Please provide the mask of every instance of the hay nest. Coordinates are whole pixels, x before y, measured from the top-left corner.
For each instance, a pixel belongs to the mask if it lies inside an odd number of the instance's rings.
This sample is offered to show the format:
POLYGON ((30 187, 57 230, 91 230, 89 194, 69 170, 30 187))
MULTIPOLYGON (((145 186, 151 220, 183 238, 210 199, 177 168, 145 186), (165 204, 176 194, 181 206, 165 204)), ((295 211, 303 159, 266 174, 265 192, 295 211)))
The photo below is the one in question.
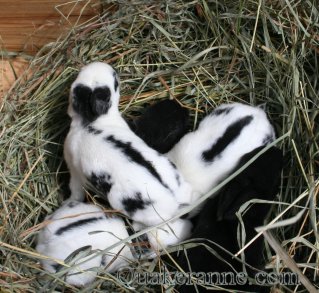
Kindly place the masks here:
MULTIPOLYGON (((66 285, 60 275, 44 274, 39 264, 39 258, 34 249, 37 232, 44 216, 57 208, 62 199, 60 178, 66 171, 63 167, 62 148, 69 121, 66 115, 67 101, 69 87, 81 66, 92 61, 103 61, 111 63, 120 73, 122 97, 120 107, 125 117, 132 119, 140 113, 146 105, 160 99, 174 98, 190 110, 192 129, 196 126, 203 115, 220 103, 238 101, 254 105, 265 103, 267 111, 276 129, 279 140, 277 144, 285 152, 285 162, 280 191, 266 222, 278 223, 271 231, 291 257, 295 259, 304 275, 313 283, 318 283, 317 265, 318 261, 318 197, 319 85, 319 46, 318 8, 313 1, 227 1, 133 1, 127 5, 124 1, 115 1, 105 6, 100 15, 81 25, 72 28, 67 35, 46 46, 32 59, 29 70, 1 101, 0 142, 0 210, 0 251, 0 284, 2 292, 48 292, 69 289, 75 292, 95 292, 124 290, 130 288, 139 291, 152 291, 161 290, 159 286, 126 283, 114 276, 106 274, 100 277, 90 287, 79 289, 66 285), (27 82, 22 82, 27 75, 27 82)), ((289 270, 295 270, 288 264, 275 261, 276 253, 267 244, 266 255, 275 272, 281 272, 287 265, 289 270)), ((306 290, 301 284, 289 287, 299 292, 306 290)), ((154 270, 157 266, 155 262, 147 264, 147 270, 154 270)), ((142 270, 142 263, 135 266, 142 270)))

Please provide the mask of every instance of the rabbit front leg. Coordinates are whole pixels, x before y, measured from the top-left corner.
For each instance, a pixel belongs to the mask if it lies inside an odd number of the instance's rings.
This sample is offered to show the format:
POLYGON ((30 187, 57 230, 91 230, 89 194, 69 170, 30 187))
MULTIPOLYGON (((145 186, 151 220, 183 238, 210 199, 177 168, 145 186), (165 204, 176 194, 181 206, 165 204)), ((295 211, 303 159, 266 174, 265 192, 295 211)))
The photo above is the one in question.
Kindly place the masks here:
POLYGON ((71 193, 70 198, 67 200, 74 201, 84 201, 85 194, 81 178, 77 171, 73 168, 70 168, 70 181, 69 185, 71 193))

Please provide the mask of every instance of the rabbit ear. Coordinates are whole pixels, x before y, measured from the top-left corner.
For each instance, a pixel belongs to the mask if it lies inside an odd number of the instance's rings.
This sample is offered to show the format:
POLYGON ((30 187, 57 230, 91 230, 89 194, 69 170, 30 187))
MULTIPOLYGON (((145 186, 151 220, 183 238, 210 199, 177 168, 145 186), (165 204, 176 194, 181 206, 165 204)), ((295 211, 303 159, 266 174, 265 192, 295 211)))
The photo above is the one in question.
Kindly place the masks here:
MULTIPOLYGON (((219 196, 218 217, 219 219, 224 218, 236 218, 235 212, 241 207, 239 206, 251 199, 258 198, 256 199, 272 200, 277 192, 278 188, 279 178, 282 167, 282 152, 273 146, 258 158, 240 174, 225 186, 225 188, 219 196)), ((238 167, 242 166, 263 148, 262 146, 243 156, 238 165, 238 167)), ((251 214, 255 214, 256 218, 262 218, 266 215, 267 211, 264 207, 260 207, 251 214)))

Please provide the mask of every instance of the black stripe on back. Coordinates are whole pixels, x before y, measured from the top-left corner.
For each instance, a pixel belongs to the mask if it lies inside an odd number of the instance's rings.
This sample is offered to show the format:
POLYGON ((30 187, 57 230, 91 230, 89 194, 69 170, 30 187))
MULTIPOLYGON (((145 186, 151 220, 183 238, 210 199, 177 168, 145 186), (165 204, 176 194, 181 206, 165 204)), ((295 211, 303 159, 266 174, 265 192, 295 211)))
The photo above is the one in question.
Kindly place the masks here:
POLYGON ((222 153, 223 150, 232 142, 239 136, 244 127, 250 124, 250 123, 253 119, 254 118, 250 115, 251 116, 246 116, 235 122, 228 127, 223 135, 214 143, 210 149, 203 152, 202 155, 203 160, 207 162, 212 162, 216 156, 217 156, 222 153))
POLYGON ((75 222, 73 222, 65 226, 58 229, 55 233, 56 235, 60 235, 68 231, 69 230, 92 223, 97 221, 103 219, 103 217, 94 217, 90 218, 79 220, 75 222))
POLYGON ((143 167, 157 179, 165 188, 169 189, 169 187, 163 181, 161 177, 158 173, 154 167, 151 162, 145 159, 142 154, 132 147, 131 142, 125 142, 115 139, 113 135, 112 135, 105 137, 105 140, 112 143, 115 147, 121 150, 129 159, 137 164, 141 165, 143 167))

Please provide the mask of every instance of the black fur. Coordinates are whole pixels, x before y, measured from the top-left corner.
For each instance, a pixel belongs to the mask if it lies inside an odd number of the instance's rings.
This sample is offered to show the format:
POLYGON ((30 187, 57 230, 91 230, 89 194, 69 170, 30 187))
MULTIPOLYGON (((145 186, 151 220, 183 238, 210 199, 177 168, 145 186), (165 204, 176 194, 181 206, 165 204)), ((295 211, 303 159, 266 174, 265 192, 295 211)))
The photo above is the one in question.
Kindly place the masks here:
POLYGON ((169 161, 169 162, 171 165, 175 170, 175 178, 177 182, 178 186, 180 186, 181 182, 180 174, 178 173, 177 168, 175 164, 173 162, 169 161))
POLYGON ((99 87, 94 89, 90 100, 92 111, 96 117, 101 116, 99 115, 107 114, 108 111, 111 106, 111 99, 110 101, 111 96, 111 92, 108 86, 102 86, 104 87, 99 87))
POLYGON ((168 184, 164 183, 161 177, 156 170, 150 161, 146 160, 141 153, 139 153, 136 149, 132 147, 131 142, 124 142, 117 139, 112 135, 105 137, 105 140, 111 143, 117 148, 119 149, 132 161, 148 170, 148 172, 158 180, 165 188, 169 189, 168 184))
MULTIPOLYGON (((147 234, 146 233, 132 239, 132 246, 133 246, 131 250, 133 254, 137 258, 139 258, 144 255, 151 252, 150 251, 151 248, 147 234)), ((131 222, 130 220, 126 218, 125 220, 126 224, 125 226, 129 236, 131 236, 135 234, 136 232, 132 226, 131 222)))
POLYGON ((52 268, 56 271, 54 272, 58 272, 61 268, 62 270, 63 266, 57 263, 55 264, 51 264, 52 268))
MULTIPOLYGON (((199 238, 208 240, 195 240, 190 242, 200 245, 187 250, 187 258, 183 253, 179 256, 173 254, 174 258, 177 262, 185 271, 202 272, 206 273, 211 272, 243 272, 242 263, 233 258, 222 249, 225 249, 233 254, 239 250, 239 246, 237 240, 238 227, 239 223, 235 213, 243 203, 251 199, 256 198, 267 200, 273 200, 278 190, 278 186, 282 164, 282 156, 281 151, 273 147, 261 156, 245 170, 225 186, 218 196, 207 201, 198 217, 197 222, 191 235, 191 239, 199 238), (204 246, 205 245, 215 251, 215 255, 204 246), (227 261, 222 261, 221 257, 227 261)), ((256 235, 255 228, 262 225, 270 206, 266 204, 259 204, 255 203, 243 216, 246 235, 246 243, 256 235)), ((262 253, 263 251, 263 240, 261 236, 253 244, 249 246, 245 252, 245 261, 252 267, 246 266, 249 277, 254 277, 255 273, 264 266, 262 253)), ((248 290, 248 292, 269 292, 269 288, 253 285, 248 283, 244 285, 228 286, 224 287, 234 292, 237 290, 248 290)), ((237 167, 241 166, 259 152, 261 148, 259 148, 244 156, 237 167)), ((185 285, 178 289, 179 292, 194 292, 193 285, 185 285)), ((203 287, 197 286, 198 292, 207 292, 203 287)), ((216 292, 226 292, 224 291, 213 291, 216 292)))
POLYGON ((101 115, 106 114, 111 106, 111 99, 110 101, 111 94, 110 90, 107 86, 96 88, 93 91, 88 87, 84 85, 80 84, 73 89, 73 96, 72 103, 74 111, 78 113, 82 117, 84 126, 92 122, 97 119, 101 115))
POLYGON ((147 200, 146 201, 142 199, 141 193, 137 192, 136 192, 133 198, 131 197, 127 197, 122 200, 122 203, 126 212, 131 216, 139 209, 143 210, 147 206, 153 203, 151 202, 153 201, 147 200))
POLYGON ((228 145, 238 137, 245 126, 249 125, 252 120, 253 120, 253 116, 246 116, 235 122, 228 127, 223 135, 218 139, 216 143, 214 143, 210 149, 203 152, 202 155, 203 160, 209 163, 213 161, 228 145))
POLYGON ((98 135, 100 134, 104 131, 94 128, 93 126, 89 125, 87 128, 89 133, 93 133, 91 134, 98 135))
POLYGON ((111 177, 109 174, 105 173, 95 174, 97 173, 92 172, 89 181, 93 186, 95 188, 104 195, 107 195, 111 189, 113 184, 112 181, 111 177))
POLYGON ((265 145, 270 144, 273 140, 273 135, 271 134, 269 134, 263 139, 262 144, 265 145))
MULTIPOLYGON (((218 219, 236 219, 235 212, 243 203, 253 198, 258 198, 268 200, 272 200, 277 192, 281 170, 283 163, 283 158, 281 150, 273 147, 263 154, 253 163, 227 185, 223 191, 223 195, 219 197, 219 204, 218 219)), ((259 225, 259 222, 262 222, 268 211, 268 205, 257 204, 257 211, 253 208, 246 212, 245 216, 254 219, 254 222, 259 225)), ((259 147, 242 157, 236 170, 247 162, 264 147, 259 147)))
POLYGON ((78 113, 81 117, 82 117, 84 125, 95 120, 94 119, 92 111, 89 103, 90 98, 92 94, 92 90, 88 87, 84 85, 80 84, 73 89, 73 95, 72 104, 74 111, 78 113))
POLYGON ((79 220, 75 222, 73 222, 65 226, 58 229, 55 233, 56 235, 60 235, 68 231, 69 230, 85 225, 95 222, 99 220, 103 219, 103 217, 93 217, 91 218, 90 218, 79 220))
POLYGON ((103 267, 107 265, 106 260, 106 256, 104 255, 102 255, 101 266, 103 266, 103 267))
POLYGON ((188 116, 189 118, 188 110, 182 107, 174 100, 164 100, 148 107, 141 117, 139 117, 131 127, 134 132, 140 137, 152 148, 161 153, 166 153, 180 140, 182 136, 186 134, 188 130, 188 116))
POLYGON ((72 201, 70 202, 66 205, 70 208, 72 208, 78 205, 80 203, 76 201, 72 201))

